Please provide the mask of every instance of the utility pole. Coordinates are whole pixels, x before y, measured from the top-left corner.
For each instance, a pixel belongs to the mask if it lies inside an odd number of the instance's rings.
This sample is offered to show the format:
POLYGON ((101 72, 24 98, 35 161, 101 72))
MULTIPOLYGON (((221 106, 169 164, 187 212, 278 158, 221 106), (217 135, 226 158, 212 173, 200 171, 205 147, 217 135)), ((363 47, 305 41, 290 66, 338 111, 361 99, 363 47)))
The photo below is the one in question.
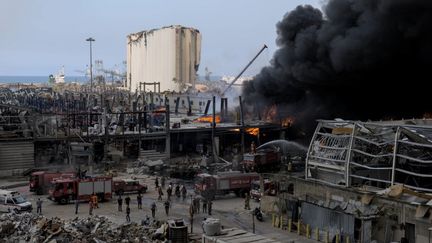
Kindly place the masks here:
POLYGON ((92 42, 96 40, 91 37, 90 37, 86 39, 90 44, 90 90, 92 93, 93 89, 93 84, 92 67, 92 42))

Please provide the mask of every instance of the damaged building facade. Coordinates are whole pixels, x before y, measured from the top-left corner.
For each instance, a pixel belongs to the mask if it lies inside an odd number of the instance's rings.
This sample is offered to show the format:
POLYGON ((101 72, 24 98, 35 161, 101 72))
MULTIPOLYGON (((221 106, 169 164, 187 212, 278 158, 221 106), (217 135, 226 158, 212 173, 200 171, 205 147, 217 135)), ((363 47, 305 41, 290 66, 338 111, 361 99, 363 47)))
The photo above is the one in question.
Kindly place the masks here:
POLYGON ((430 236, 432 215, 432 178, 431 173, 432 165, 432 120, 415 120, 380 122, 334 121, 320 120, 308 149, 304 176, 284 175, 272 175, 279 184, 278 199, 282 206, 280 208, 288 211, 287 217, 313 229, 319 229, 321 240, 327 233, 330 240, 339 237, 350 238, 350 242, 428 242, 430 236))
POLYGON ((131 91, 142 90, 141 83, 160 83, 159 91, 169 91, 184 92, 187 88, 195 86, 196 76, 200 62, 201 48, 201 35, 199 31, 195 29, 176 25, 131 34, 127 36, 127 80, 125 86, 131 91))

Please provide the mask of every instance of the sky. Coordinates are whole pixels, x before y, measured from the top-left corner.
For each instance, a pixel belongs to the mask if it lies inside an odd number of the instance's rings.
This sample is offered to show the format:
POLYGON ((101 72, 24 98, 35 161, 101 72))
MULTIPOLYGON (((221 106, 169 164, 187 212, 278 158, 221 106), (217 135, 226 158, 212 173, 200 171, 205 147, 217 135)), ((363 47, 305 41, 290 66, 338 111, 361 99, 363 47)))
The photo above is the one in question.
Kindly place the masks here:
POLYGON ((269 47, 258 58, 244 74, 248 76, 253 76, 269 63, 276 48, 276 25, 286 13, 294 9, 297 5, 308 4, 321 9, 323 0, 216 0, 212 1, 202 0, 122 0, 0 0, 0 76, 10 75, 17 76, 46 76, 56 73, 63 65, 67 76, 77 76, 84 75, 78 71, 85 70, 89 62, 89 42, 85 41, 89 36, 95 39, 92 45, 93 60, 102 60, 105 69, 112 69, 126 60, 126 38, 127 34, 173 25, 181 25, 198 29, 202 35, 201 62, 198 73, 203 76, 205 67, 214 75, 237 75, 265 44, 269 47))

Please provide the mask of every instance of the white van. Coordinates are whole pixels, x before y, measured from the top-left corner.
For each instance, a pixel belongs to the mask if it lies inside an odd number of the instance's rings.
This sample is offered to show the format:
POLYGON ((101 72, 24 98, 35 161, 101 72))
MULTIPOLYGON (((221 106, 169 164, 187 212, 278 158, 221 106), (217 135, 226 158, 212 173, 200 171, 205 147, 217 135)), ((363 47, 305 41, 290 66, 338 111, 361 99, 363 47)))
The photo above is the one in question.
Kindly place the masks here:
POLYGON ((24 211, 32 212, 32 206, 31 202, 28 202, 20 193, 16 191, 2 190, 0 188, 0 212, 14 212, 18 213, 24 211))

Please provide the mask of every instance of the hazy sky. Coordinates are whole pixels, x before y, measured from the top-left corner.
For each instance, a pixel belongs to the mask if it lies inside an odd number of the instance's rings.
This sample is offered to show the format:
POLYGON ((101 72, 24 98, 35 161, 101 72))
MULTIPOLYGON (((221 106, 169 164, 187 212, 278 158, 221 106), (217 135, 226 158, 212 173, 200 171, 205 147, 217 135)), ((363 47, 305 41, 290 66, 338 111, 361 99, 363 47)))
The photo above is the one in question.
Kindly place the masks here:
POLYGON ((270 47, 259 57, 245 74, 254 75, 271 60, 276 47, 276 24, 289 11, 301 4, 310 4, 321 9, 321 0, 217 0, 213 1, 199 0, 116 0, 0 0, 0 75, 44 75, 55 74, 64 64, 66 76, 78 76, 83 74, 75 71, 85 69, 89 62, 89 43, 84 40, 90 36, 96 40, 93 44, 93 60, 102 60, 106 69, 112 68, 126 59, 126 36, 131 33, 177 24, 198 29, 202 35, 201 63, 199 73, 204 75, 204 68, 208 67, 213 74, 222 75, 237 75, 265 43, 270 47))

